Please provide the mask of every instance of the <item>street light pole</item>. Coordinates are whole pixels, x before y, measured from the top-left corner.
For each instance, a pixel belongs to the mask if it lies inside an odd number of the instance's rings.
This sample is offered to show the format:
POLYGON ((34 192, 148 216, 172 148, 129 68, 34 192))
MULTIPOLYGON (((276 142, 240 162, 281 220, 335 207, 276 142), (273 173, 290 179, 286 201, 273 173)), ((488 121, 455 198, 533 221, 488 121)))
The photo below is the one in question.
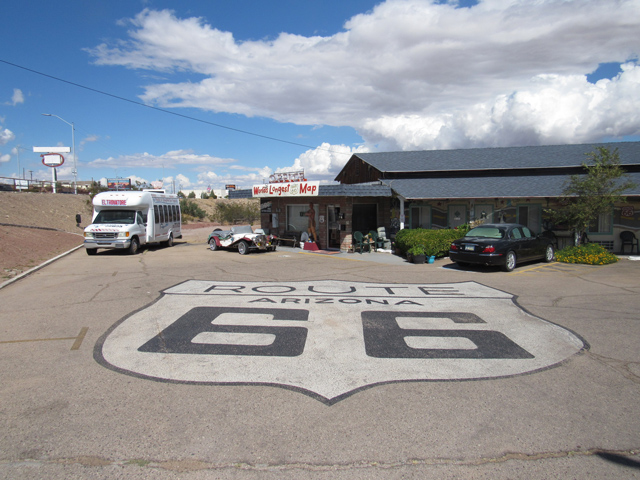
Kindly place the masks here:
POLYGON ((73 122, 68 122, 57 115, 44 113, 41 115, 46 116, 55 117, 72 127, 72 146, 74 165, 72 173, 74 177, 74 193, 77 194, 77 161, 75 147, 75 130, 73 122))

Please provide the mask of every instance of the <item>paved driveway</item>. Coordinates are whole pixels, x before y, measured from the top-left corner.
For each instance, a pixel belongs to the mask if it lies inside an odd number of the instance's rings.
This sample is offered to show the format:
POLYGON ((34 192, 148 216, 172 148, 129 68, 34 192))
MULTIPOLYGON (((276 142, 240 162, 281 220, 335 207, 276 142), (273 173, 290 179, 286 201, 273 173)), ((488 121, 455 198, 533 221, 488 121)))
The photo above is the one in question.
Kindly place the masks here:
POLYGON ((527 264, 509 274, 493 269, 458 270, 446 260, 430 265, 413 265, 384 254, 311 255, 293 249, 242 256, 230 251, 210 252, 203 243, 180 243, 169 249, 149 249, 134 257, 107 252, 89 258, 81 249, 0 290, 0 478, 186 478, 255 479, 536 478, 634 478, 640 475, 640 419, 637 412, 640 384, 639 263, 627 259, 605 267, 556 264, 527 264))

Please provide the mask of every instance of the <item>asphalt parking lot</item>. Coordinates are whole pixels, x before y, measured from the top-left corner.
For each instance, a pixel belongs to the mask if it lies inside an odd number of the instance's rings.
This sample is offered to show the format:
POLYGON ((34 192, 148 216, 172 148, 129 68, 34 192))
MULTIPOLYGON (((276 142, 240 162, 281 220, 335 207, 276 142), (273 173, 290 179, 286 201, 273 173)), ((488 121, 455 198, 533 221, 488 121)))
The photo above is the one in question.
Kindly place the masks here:
POLYGON ((602 267, 536 263, 521 265, 512 274, 486 268, 459 269, 444 259, 432 265, 414 265, 392 255, 380 253, 321 255, 283 248, 275 252, 243 255, 227 251, 210 252, 204 243, 179 242, 171 249, 147 249, 135 257, 108 251, 89 258, 82 248, 0 289, 0 478, 316 479, 485 478, 640 478, 640 419, 636 412, 640 390, 639 262, 624 258, 617 264, 602 267))

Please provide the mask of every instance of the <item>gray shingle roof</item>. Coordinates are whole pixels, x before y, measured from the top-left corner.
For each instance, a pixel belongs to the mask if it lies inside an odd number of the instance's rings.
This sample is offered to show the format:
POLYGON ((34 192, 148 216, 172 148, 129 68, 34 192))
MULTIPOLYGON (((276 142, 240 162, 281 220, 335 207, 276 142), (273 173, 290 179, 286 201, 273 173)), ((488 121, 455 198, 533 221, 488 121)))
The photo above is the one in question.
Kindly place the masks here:
MULTIPOLYGON (((441 178, 396 179, 385 181, 396 193, 408 200, 425 199, 485 198, 561 197, 565 182, 570 179, 570 175, 542 175, 515 177, 506 176, 484 177, 441 178)), ((640 173, 630 173, 627 178, 636 183, 636 187, 630 191, 624 193, 627 195, 640 195, 640 173)))
POLYGON ((319 196, 337 196, 360 197, 390 197, 392 194, 391 189, 388 185, 374 184, 334 184, 330 185, 320 185, 319 190, 319 196))
POLYGON ((466 149, 368 153, 353 154, 382 172, 421 172, 508 169, 520 169, 564 167, 579 166, 588 161, 586 154, 594 151, 596 147, 618 148, 621 164, 640 164, 640 142, 621 142, 617 143, 519 147, 466 149))

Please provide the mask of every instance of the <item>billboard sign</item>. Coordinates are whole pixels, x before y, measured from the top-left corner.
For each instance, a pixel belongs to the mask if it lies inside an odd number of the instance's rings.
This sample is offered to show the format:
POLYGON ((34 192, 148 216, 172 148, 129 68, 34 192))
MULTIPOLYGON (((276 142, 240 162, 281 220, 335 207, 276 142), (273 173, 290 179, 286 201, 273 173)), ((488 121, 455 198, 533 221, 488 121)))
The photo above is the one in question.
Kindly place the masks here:
POLYGON ((254 185, 252 189, 252 197, 285 197, 318 196, 319 188, 319 182, 314 181, 312 182, 277 183, 258 185, 254 185))
POLYGON ((64 162, 64 158, 61 154, 57 153, 49 153, 41 155, 42 159, 42 163, 46 166, 51 167, 56 167, 61 166, 64 162))

